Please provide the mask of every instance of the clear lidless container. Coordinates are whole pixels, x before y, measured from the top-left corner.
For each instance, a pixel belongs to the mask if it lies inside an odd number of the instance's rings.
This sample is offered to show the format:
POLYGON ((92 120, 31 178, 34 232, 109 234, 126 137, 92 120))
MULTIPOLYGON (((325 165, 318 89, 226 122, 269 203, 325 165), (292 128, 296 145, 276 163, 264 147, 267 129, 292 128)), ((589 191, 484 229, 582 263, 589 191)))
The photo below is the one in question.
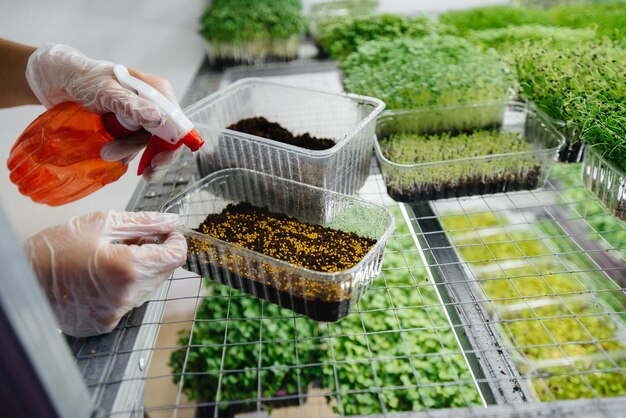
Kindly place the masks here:
POLYGON ((530 299, 500 311, 494 321, 503 342, 502 347, 514 360, 520 371, 529 382, 535 397, 540 400, 576 399, 600 396, 625 396, 626 392, 623 375, 620 371, 626 364, 626 329, 621 310, 617 310, 595 295, 585 294, 577 296, 530 299))
POLYGON ((626 173, 616 167, 591 146, 588 145, 585 149, 585 154, 582 166, 582 177, 583 183, 598 199, 610 212, 621 220, 626 222, 626 173))
POLYGON ((195 155, 201 174, 205 175, 221 169, 242 167, 313 185, 346 194, 354 194, 364 183, 369 171, 375 135, 376 116, 384 109, 384 103, 378 99, 348 94, 334 93, 290 86, 255 78, 244 78, 197 102, 185 111, 206 143, 195 155), (307 133, 315 137, 332 139, 336 144, 327 150, 311 150, 277 141, 226 129, 226 127, 243 119, 261 116, 280 125, 296 135, 307 133))
POLYGON ((563 136, 544 113, 525 103, 514 101, 492 101, 451 106, 427 107, 409 110, 387 111, 378 118, 376 130, 378 139, 375 148, 389 195, 397 201, 410 202, 521 190, 531 190, 543 186, 564 142, 563 136), (526 147, 524 151, 475 156, 450 160, 436 160, 411 164, 402 164, 388 158, 379 142, 393 134, 415 133, 422 135, 431 135, 469 133, 479 129, 494 130, 501 134, 516 133, 526 147))
POLYGON ((345 317, 380 272, 386 242, 394 227, 394 218, 386 208, 357 198, 294 181, 246 169, 226 169, 214 173, 193 184, 163 205, 161 211, 181 214, 181 230, 188 240, 189 248, 186 269, 320 321, 333 322, 345 317), (353 233, 376 241, 360 261, 349 269, 330 273, 312 270, 265 255, 195 231, 209 214, 221 213, 228 205, 243 202, 277 213, 295 217, 298 221, 353 233))

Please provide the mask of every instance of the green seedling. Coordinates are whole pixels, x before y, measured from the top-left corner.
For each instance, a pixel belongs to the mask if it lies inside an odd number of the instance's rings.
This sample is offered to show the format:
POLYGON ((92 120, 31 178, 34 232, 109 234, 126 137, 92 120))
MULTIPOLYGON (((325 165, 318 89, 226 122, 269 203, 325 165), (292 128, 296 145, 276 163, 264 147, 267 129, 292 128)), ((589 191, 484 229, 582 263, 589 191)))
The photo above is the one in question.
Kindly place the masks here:
POLYGON ((328 399, 336 413, 343 415, 366 415, 431 409, 480 405, 479 394, 471 379, 470 371, 463 357, 432 285, 428 280, 427 272, 421 264, 409 268, 406 253, 415 251, 415 245, 397 207, 392 210, 396 218, 396 230, 387 247, 381 277, 359 301, 359 313, 351 315, 338 323, 329 324, 324 334, 330 336, 324 351, 326 355, 322 362, 322 385, 333 393, 328 399), (379 357, 387 359, 379 362, 370 361, 379 357), (380 396, 377 388, 383 388, 380 396))
POLYGON ((200 34, 210 44, 209 52, 212 59, 248 62, 252 62, 265 59, 270 56, 288 59, 292 59, 296 57, 300 39, 306 30, 307 22, 302 13, 302 5, 300 0, 217 0, 211 2, 205 10, 200 20, 200 34))
POLYGON ((424 135, 412 133, 398 133, 382 139, 380 144, 383 155, 390 161, 403 166, 387 165, 384 170, 386 184, 390 189, 422 191, 436 189, 461 187, 475 182, 500 181, 511 181, 515 179, 522 179, 537 168, 540 163, 532 153, 532 148, 519 134, 512 132, 500 132, 488 130, 479 130, 472 133, 424 135))
MULTIPOLYGON (((322 353, 317 335, 317 322, 304 318, 295 319, 292 312, 207 279, 206 284, 210 290, 210 295, 199 304, 192 331, 182 331, 179 336, 180 348, 172 353, 169 364, 173 371, 175 384, 181 381, 183 390, 191 400, 210 402, 219 401, 219 409, 225 409, 234 405, 245 410, 257 410, 256 397, 273 397, 306 393, 311 383, 319 376, 318 367, 311 366, 319 363, 322 353)), ((272 403, 266 403, 263 408, 271 411, 272 403)))
POLYGON ((419 39, 403 38, 386 41, 371 41, 361 44, 356 52, 349 55, 343 63, 344 85, 349 92, 377 97, 383 100, 389 109, 412 109, 427 106, 453 105, 493 100, 503 100, 510 97, 515 84, 511 73, 496 54, 491 51, 482 51, 476 46, 461 38, 452 36, 427 36, 419 39))
POLYGON ((626 36, 626 3, 622 1, 608 1, 595 4, 561 4, 547 10, 536 7, 521 7, 501 5, 489 6, 445 12, 439 18, 440 22, 455 27, 461 35, 471 31, 504 28, 525 25, 536 25, 588 29, 593 29, 599 39, 605 36, 615 41, 622 42, 626 36))
POLYGON ((626 76, 626 50, 608 43, 586 44, 571 48, 558 50, 534 44, 527 44, 511 52, 510 57, 520 84, 521 92, 525 99, 533 102, 551 117, 564 122, 567 135, 573 142, 582 140, 595 148, 605 158, 619 169, 626 172, 626 159, 622 158, 626 150, 626 85, 623 81, 626 76))
POLYGON ((578 29, 543 26, 535 24, 527 24, 529 25, 511 26, 505 28, 489 29, 466 32, 466 38, 484 49, 493 48, 506 58, 510 52, 521 45, 526 42, 543 43, 547 47, 558 49, 565 47, 575 46, 579 44, 592 43, 596 41, 596 32, 592 29, 578 29))
POLYGON ((540 400, 574 399, 599 396, 623 396, 626 392, 621 374, 617 372, 602 372, 615 366, 610 365, 607 356, 614 357, 619 367, 626 367, 626 361, 621 355, 625 347, 619 339, 622 324, 607 313, 607 306, 589 296, 589 289, 607 290, 611 286, 603 275, 587 278, 582 272, 589 269, 571 249, 576 244, 563 242, 568 239, 553 221, 544 221, 535 226, 526 225, 522 227, 512 224, 501 214, 483 213, 451 214, 442 217, 441 222, 458 249, 461 256, 475 273, 482 291, 499 318, 499 327, 510 351, 516 358, 521 369, 546 376, 532 380, 540 400), (545 368, 538 365, 567 359, 562 365, 545 368), (576 359, 576 370, 569 365, 571 359, 576 359), (563 253, 563 257, 553 258, 554 252, 563 253), (595 372, 589 375, 581 372, 590 370, 595 372), (549 303, 532 305, 543 300, 549 303), (568 251, 573 253, 568 260, 568 251))
POLYGON ((409 17, 392 14, 382 14, 367 16, 350 16, 325 26, 319 37, 319 43, 326 52, 333 58, 342 61, 351 53, 357 50, 358 46, 365 42, 373 40, 383 41, 402 37, 419 38, 427 35, 451 33, 453 29, 437 23, 427 16, 409 17))

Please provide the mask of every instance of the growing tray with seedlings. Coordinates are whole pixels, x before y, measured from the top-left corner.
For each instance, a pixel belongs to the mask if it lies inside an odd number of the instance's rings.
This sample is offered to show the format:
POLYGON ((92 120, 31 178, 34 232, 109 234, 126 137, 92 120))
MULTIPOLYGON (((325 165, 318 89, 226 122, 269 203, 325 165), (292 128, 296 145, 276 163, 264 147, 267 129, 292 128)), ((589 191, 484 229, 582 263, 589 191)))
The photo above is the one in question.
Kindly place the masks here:
POLYGON ((227 86, 186 109, 186 113, 206 143, 196 155, 199 171, 204 175, 223 169, 240 167, 262 172, 347 194, 353 194, 363 185, 369 173, 374 140, 376 117, 384 109, 384 103, 378 99, 354 95, 333 93, 291 86, 255 78, 244 78, 227 86), (290 140, 282 140, 284 135, 294 137, 290 140), (268 100, 278 96, 281 100, 268 100), (254 127, 249 131, 251 121, 254 127))
POLYGON ((346 316, 380 271, 386 239, 393 229, 394 219, 385 208, 359 199, 270 175, 245 169, 230 169, 217 172, 194 184, 164 205, 162 211, 179 213, 188 243, 187 269, 319 321, 334 322, 346 316))
POLYGON ((501 208, 498 212, 472 211, 447 213, 440 219, 463 261, 476 279, 477 292, 504 342, 503 347, 515 361, 520 370, 530 381, 538 399, 548 401, 556 399, 575 399, 598 396, 623 396, 626 392, 620 371, 614 371, 615 363, 621 367, 626 363, 626 349, 624 342, 626 327, 623 315, 625 298, 618 285, 600 272, 594 270, 594 261, 580 253, 580 249, 553 219, 535 218, 530 211, 521 213, 507 212, 501 208))
POLYGON ((216 66, 243 64, 255 64, 272 61, 288 61, 296 58, 302 37, 307 27, 307 22, 302 10, 302 5, 299 1, 285 0, 213 0, 207 5, 200 20, 199 33, 206 42, 206 48, 209 61, 216 66))
POLYGON ((387 113, 378 118, 376 152, 390 197, 398 201, 409 202, 520 190, 529 190, 543 186, 563 140, 561 136, 545 115, 522 102, 489 102, 455 106, 433 107, 387 113), (481 115, 481 108, 488 116, 482 121, 492 121, 494 112, 499 111, 501 124, 478 126, 468 130, 450 129, 454 126, 470 126, 468 121, 460 123, 466 116, 466 110, 472 115, 481 115))

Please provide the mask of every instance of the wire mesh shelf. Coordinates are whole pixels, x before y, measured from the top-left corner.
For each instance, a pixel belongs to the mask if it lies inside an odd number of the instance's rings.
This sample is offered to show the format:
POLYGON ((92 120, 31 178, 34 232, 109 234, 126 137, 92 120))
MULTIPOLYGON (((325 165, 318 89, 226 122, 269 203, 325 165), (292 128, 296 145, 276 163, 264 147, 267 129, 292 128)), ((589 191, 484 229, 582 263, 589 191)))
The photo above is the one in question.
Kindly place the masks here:
POLYGON ((152 385, 169 384, 176 395, 172 402, 146 399, 149 416, 224 416, 249 413, 265 416, 302 416, 383 415, 411 411, 431 415, 439 409, 458 408, 475 413, 478 407, 495 404, 518 405, 518 409, 537 401, 551 402, 568 399, 616 397, 626 395, 626 345, 623 278, 626 272, 623 259, 625 226, 611 217, 573 180, 578 166, 556 166, 546 188, 540 190, 435 201, 425 205, 399 205, 387 196, 380 174, 373 173, 360 193, 360 197, 388 206, 396 216, 398 225, 387 246, 382 273, 366 293, 353 314, 336 324, 318 323, 284 309, 182 271, 172 282, 192 282, 195 293, 162 300, 196 306, 195 316, 160 323, 162 333, 176 329, 179 338, 152 349, 172 367, 145 380, 147 392, 152 385))
MULTIPOLYGON (((110 416, 189 417, 252 416, 256 417, 413 416, 513 416, 517 414, 615 416, 626 407, 626 225, 615 218, 587 193, 580 181, 580 165, 556 165, 544 189, 442 200, 411 205, 395 203, 386 193, 382 177, 374 160, 366 184, 359 192, 360 197, 388 207, 396 218, 396 229, 388 241, 382 271, 350 315, 337 323, 320 323, 179 268, 143 311, 130 314, 106 342, 74 342, 78 361, 86 371, 130 357, 123 369, 110 366, 87 381, 93 395, 101 397, 99 404, 110 416), (152 330, 142 343, 136 343, 144 329, 152 330), (136 332, 138 337, 129 341, 119 335, 136 332), (137 400, 138 387, 146 393, 137 400)), ((153 210, 199 176, 191 154, 186 153, 160 184, 140 187, 131 205, 134 210, 153 210)), ((219 78, 207 79, 214 88, 219 78)))

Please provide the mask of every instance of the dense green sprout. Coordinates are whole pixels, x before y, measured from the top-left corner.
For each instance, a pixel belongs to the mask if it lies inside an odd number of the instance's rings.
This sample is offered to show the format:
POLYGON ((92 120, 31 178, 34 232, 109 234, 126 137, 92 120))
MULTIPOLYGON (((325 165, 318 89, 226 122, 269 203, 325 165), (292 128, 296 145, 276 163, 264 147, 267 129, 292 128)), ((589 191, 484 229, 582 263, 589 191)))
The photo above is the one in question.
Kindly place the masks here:
POLYGON ((546 9, 552 8, 558 6, 566 5, 589 4, 609 4, 622 2, 625 0, 514 0, 510 3, 517 6, 528 7, 540 7, 546 9))
POLYGON ((452 36, 427 36, 419 39, 405 38, 383 41, 371 41, 361 44, 357 51, 349 55, 343 64, 344 84, 348 92, 377 97, 385 102, 388 109, 409 109, 418 107, 470 103, 491 100, 506 99, 511 96, 511 92, 514 86, 514 78, 498 56, 493 51, 482 51, 476 46, 464 39, 452 36))
POLYGON ((327 0, 312 4, 308 16, 310 23, 309 31, 313 39, 318 40, 321 34, 326 31, 326 27, 331 26, 336 23, 353 16, 359 16, 363 17, 368 16, 375 15, 378 5, 378 0, 327 0))
POLYGON ((532 24, 536 24, 550 26, 551 22, 545 11, 533 8, 522 8, 503 5, 494 5, 467 9, 455 10, 442 13, 439 17, 440 22, 455 27, 462 35, 471 30, 478 30, 504 28, 511 26, 516 26, 532 24))
POLYGON ((435 22, 427 16, 413 17, 408 17, 392 14, 381 14, 368 16, 351 16, 337 20, 323 29, 318 40, 323 49, 334 59, 343 60, 351 53, 355 51, 360 44, 372 40, 390 40, 401 37, 410 37, 415 38, 429 35, 453 32, 452 28, 446 27, 435 22))
POLYGON ((200 20, 200 34, 210 43, 212 57, 248 61, 256 59, 263 59, 269 55, 290 58, 295 57, 300 40, 307 27, 307 21, 302 12, 302 5, 300 0, 217 0, 211 2, 205 10, 200 20))
POLYGON ((608 43, 580 45, 575 48, 557 49, 528 44, 513 51, 510 55, 524 98, 533 102, 551 117, 565 122, 570 135, 583 140, 597 149, 599 153, 621 170, 626 171, 626 126, 626 56, 626 50, 608 43))
POLYGON ((488 130, 479 130, 469 134, 451 135, 447 133, 431 135, 424 135, 413 133, 405 133, 395 134, 381 140, 380 148, 384 156, 390 161, 401 166, 387 165, 384 169, 386 187, 394 190, 412 190, 418 192, 435 188, 453 188, 477 181, 498 180, 504 182, 522 178, 536 170, 540 163, 532 153, 532 147, 515 132, 502 133, 488 130), (422 165, 409 168, 413 163, 422 165), (440 163, 435 165, 426 163, 440 163))
POLYGON ((596 39, 596 32, 592 29, 580 29, 564 28, 545 26, 534 24, 517 26, 510 26, 505 28, 489 29, 466 32, 466 38, 484 49, 493 48, 505 57, 509 55, 511 51, 526 42, 541 43, 552 48, 560 49, 564 47, 575 46, 582 43, 593 43, 596 39))
POLYGON ((316 367, 302 367, 295 370, 285 366, 304 365, 318 362, 322 354, 318 340, 312 337, 317 335, 317 323, 307 318, 294 319, 291 311, 248 295, 224 285, 206 281, 211 293, 210 297, 203 299, 198 308, 192 332, 184 331, 179 334, 179 344, 183 347, 173 352, 169 364, 173 371, 175 384, 183 379, 183 390, 190 399, 206 402, 221 400, 220 409, 239 404, 244 410, 256 409, 256 400, 258 396, 270 398, 282 395, 305 393, 314 379, 320 377, 316 367), (299 341, 296 348, 294 342, 295 338, 299 341), (262 335, 262 351, 259 344, 262 335), (263 371, 259 372, 259 364, 263 367, 263 371))
POLYGON ((518 7, 501 5, 495 6, 489 6, 445 12, 439 17, 442 23, 453 26, 462 34, 472 30, 479 30, 503 28, 507 27, 534 24, 545 26, 594 29, 599 37, 607 36, 615 40, 625 39, 626 35, 626 2, 621 1, 608 4, 564 4, 547 10, 533 7, 518 7))
POLYGON ((523 372, 531 371, 543 376, 531 379, 540 400, 592 398, 599 396, 624 396, 626 392, 622 374, 611 369, 626 367, 626 360, 619 356, 625 348, 619 337, 621 327, 615 317, 605 313, 612 310, 623 311, 623 299, 609 308, 588 294, 591 288, 600 298, 617 293, 615 285, 602 274, 592 275, 592 262, 577 255, 575 243, 551 219, 517 229, 503 216, 492 213, 447 214, 440 219, 464 259, 473 270, 487 299, 491 301, 488 305, 507 325, 499 327, 509 352, 523 372), (543 256, 555 253, 564 254, 558 258, 543 256), (529 303, 544 301, 531 310, 529 303), (615 365, 607 358, 615 354, 615 365))
POLYGON ((380 145, 386 158, 399 164, 418 164, 427 162, 444 161, 510 153, 531 151, 531 147, 524 139, 514 132, 501 133, 496 131, 484 130, 479 130, 474 132, 455 135, 447 133, 428 135, 423 135, 412 133, 403 133, 393 134, 381 140, 380 145))
POLYGON ((423 266, 407 267, 406 251, 415 251, 415 244, 398 208, 394 207, 392 211, 397 218, 395 233, 387 245, 381 276, 359 303, 359 312, 351 315, 337 323, 328 324, 324 334, 334 336, 327 340, 326 355, 322 362, 322 387, 329 389, 334 395, 328 398, 336 412, 343 416, 388 413, 481 405, 480 396, 442 306, 423 266), (387 360, 372 363, 371 358, 387 360))

